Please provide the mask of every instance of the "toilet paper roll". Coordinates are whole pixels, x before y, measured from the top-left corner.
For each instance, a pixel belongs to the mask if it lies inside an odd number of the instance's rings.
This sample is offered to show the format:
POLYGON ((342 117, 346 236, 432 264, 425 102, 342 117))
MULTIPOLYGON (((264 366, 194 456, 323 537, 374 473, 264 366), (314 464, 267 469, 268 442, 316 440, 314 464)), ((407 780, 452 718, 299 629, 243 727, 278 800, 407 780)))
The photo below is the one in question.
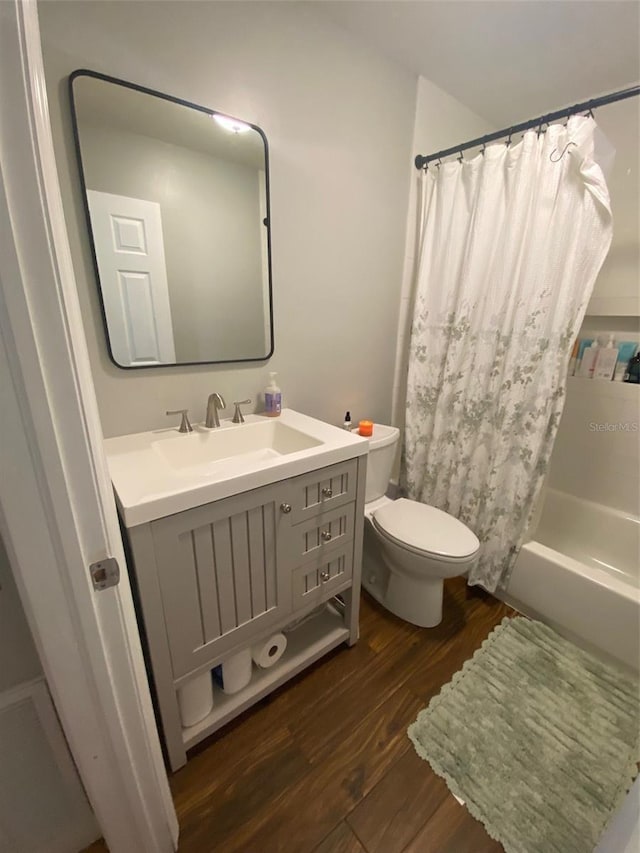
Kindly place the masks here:
POLYGON ((266 639, 264 642, 253 647, 252 652, 253 660, 259 668, 268 668, 274 665, 282 657, 287 645, 287 639, 282 633, 278 633, 266 639))
POLYGON ((182 726, 187 727, 194 725, 208 715, 213 706, 213 690, 211 672, 207 671, 191 679, 178 689, 177 695, 182 726))
POLYGON ((238 692, 248 685, 251 679, 252 673, 252 653, 250 648, 247 648, 229 658, 222 662, 222 689, 227 694, 233 694, 238 692))

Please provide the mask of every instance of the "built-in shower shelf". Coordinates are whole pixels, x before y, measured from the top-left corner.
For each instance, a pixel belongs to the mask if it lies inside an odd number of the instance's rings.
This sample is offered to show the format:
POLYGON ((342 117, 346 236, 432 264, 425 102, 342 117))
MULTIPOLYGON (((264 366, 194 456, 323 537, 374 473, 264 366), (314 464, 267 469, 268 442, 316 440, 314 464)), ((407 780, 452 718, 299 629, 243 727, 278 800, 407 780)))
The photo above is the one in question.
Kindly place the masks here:
POLYGON ((252 680, 244 689, 232 695, 228 695, 214 685, 214 705, 212 711, 198 723, 182 730, 184 749, 189 749, 275 689, 348 639, 349 631, 345 626, 343 616, 328 603, 323 611, 287 634, 287 647, 285 653, 275 665, 267 669, 253 667, 252 680))
POLYGON ((621 400, 628 400, 635 401, 640 400, 640 385, 615 381, 581 378, 583 377, 569 377, 568 384, 569 393, 573 394, 577 393, 588 395, 609 396, 621 400))

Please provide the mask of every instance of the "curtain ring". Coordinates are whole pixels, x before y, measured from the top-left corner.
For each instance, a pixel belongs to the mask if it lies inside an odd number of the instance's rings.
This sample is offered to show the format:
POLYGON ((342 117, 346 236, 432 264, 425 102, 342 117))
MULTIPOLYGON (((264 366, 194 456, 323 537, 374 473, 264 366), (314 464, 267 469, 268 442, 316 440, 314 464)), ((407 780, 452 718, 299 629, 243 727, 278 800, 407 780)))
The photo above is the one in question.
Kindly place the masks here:
POLYGON ((437 164, 436 162, 436 167, 439 169, 442 164, 441 158, 439 158, 437 164))
POLYGON ((566 128, 568 126, 569 120, 571 116, 571 113, 568 112, 563 126, 566 128))
POLYGON ((463 150, 460 150, 457 159, 460 163, 464 162, 463 150))
POLYGON ((587 118, 594 118, 594 114, 592 109, 590 108, 587 113, 587 118))
POLYGON ((486 148, 486 142, 482 144, 481 151, 480 153, 483 155, 485 154, 486 148))
POLYGON ((508 135, 508 137, 505 144, 508 148, 512 143, 512 138, 513 128, 509 128, 508 135))
POLYGON ((537 131, 537 135, 539 136, 545 133, 547 128, 548 128, 548 123, 544 121, 541 121, 540 125, 538 127, 537 131), (543 126, 546 125, 546 127, 543 126))

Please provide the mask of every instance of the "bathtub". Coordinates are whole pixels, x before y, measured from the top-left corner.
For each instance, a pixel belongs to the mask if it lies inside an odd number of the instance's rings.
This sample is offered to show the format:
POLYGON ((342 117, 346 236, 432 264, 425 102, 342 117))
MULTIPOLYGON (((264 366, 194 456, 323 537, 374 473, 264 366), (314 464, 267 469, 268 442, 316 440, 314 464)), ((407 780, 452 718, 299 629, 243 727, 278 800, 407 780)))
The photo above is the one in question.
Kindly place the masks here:
POLYGON ((540 518, 533 540, 523 546, 502 599, 523 613, 541 619, 559 632, 638 670, 640 666, 640 519, 623 512, 590 502, 550 488, 546 493, 540 518))

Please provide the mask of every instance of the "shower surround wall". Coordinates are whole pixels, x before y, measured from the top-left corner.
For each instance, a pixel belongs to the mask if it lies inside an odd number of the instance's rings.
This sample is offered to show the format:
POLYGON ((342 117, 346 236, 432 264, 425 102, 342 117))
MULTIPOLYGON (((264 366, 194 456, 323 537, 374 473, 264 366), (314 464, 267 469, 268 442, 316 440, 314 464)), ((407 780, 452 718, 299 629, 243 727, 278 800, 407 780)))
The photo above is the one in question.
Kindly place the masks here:
POLYGON ((341 423, 347 409, 357 416, 389 421, 399 306, 417 78, 378 54, 303 3, 69 2, 46 1, 39 5, 49 100, 63 199, 104 434, 110 436, 167 426, 164 410, 188 407, 194 421, 202 420, 207 394, 218 390, 228 401, 260 396, 270 369, 279 371, 286 405, 331 422, 341 423), (263 127, 269 141, 270 162, 274 296, 275 356, 267 363, 121 371, 108 360, 86 230, 71 134, 66 76, 76 68, 88 68, 153 88, 242 118, 263 127))

